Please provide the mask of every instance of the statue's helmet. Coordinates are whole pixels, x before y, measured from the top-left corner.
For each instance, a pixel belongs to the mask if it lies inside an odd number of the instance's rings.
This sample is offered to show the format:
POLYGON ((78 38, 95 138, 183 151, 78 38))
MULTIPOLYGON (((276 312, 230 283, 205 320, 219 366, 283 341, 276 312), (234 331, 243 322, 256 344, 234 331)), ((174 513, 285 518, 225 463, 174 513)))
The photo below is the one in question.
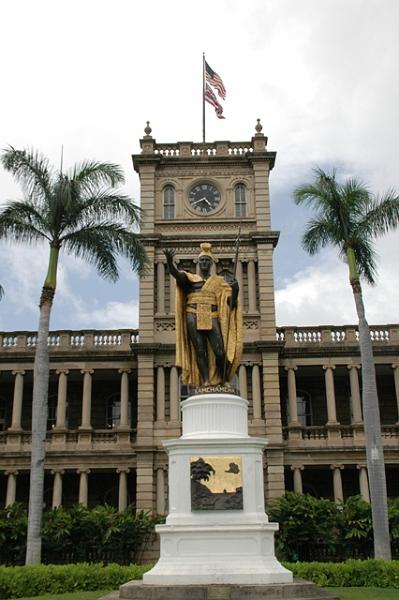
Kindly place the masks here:
POLYGON ((211 247, 212 249, 211 243, 207 242, 204 242, 200 244, 201 251, 198 257, 199 258, 200 258, 205 256, 209 258, 213 261, 215 260, 212 254, 211 247))

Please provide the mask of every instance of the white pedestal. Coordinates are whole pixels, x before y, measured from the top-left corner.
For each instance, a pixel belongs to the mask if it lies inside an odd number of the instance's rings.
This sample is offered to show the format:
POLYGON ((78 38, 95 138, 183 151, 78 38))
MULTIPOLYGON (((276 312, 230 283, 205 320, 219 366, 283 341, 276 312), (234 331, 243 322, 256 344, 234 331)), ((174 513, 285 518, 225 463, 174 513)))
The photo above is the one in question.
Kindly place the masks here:
POLYGON ((156 526, 161 539, 160 558, 155 567, 144 575, 143 584, 171 585, 202 584, 257 584, 290 583, 293 579, 292 573, 284 568, 277 560, 274 553, 274 533, 278 528, 278 524, 269 522, 264 507, 263 464, 263 451, 267 443, 266 439, 249 437, 247 421, 247 401, 232 394, 204 394, 190 397, 182 403, 183 417, 183 434, 180 438, 163 442, 169 457, 169 514, 164 525, 156 526), (242 477, 243 508, 231 510, 192 510, 190 464, 193 457, 220 457, 224 456, 237 458, 241 467, 242 477))

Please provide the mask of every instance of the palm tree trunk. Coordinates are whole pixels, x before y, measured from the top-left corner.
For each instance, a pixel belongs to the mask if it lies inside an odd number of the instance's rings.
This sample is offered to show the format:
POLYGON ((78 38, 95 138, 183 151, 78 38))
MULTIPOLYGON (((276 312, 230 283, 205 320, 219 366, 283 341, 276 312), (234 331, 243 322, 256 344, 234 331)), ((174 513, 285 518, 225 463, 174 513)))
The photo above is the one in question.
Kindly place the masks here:
POLYGON ((41 560, 41 537, 43 504, 45 446, 47 423, 47 405, 49 374, 48 340, 50 316, 54 293, 53 289, 43 288, 38 332, 34 365, 34 375, 32 409, 32 430, 31 453, 30 483, 26 559, 26 564, 39 564, 41 560))
POLYGON ((35 356, 34 367, 32 410, 32 426, 31 459, 28 522, 26 557, 25 564, 39 564, 41 559, 43 503, 45 454, 45 446, 47 427, 48 399, 49 369, 48 336, 51 311, 55 290, 59 249, 51 246, 48 271, 42 291, 40 303, 40 314, 35 356))
POLYGON ((359 340, 362 368, 362 386, 363 412, 367 460, 374 539, 374 555, 376 559, 380 558, 391 561, 391 552, 389 530, 385 467, 381 431, 380 415, 377 390, 375 368, 372 345, 369 326, 365 316, 365 312, 360 282, 352 279, 351 281, 359 323, 359 340))

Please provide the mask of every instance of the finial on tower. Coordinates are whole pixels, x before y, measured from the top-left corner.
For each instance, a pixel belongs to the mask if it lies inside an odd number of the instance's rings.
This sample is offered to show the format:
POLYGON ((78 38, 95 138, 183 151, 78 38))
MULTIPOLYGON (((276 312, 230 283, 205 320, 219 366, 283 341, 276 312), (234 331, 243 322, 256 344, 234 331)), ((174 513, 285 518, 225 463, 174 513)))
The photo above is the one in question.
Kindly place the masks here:
POLYGON ((256 133, 256 135, 263 135, 262 133, 263 127, 260 122, 260 120, 258 117, 257 122, 257 123, 255 127, 256 133))
POLYGON ((152 130, 150 126, 150 122, 148 121, 146 121, 146 128, 145 126, 144 131, 147 137, 150 137, 151 135, 152 130))

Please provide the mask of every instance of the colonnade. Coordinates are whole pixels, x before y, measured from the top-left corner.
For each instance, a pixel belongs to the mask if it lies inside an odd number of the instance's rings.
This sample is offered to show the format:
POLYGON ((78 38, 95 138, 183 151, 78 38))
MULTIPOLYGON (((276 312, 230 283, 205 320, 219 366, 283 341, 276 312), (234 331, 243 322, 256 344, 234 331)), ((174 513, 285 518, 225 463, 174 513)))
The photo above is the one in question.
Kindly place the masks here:
MULTIPOLYGON (((344 498, 342 479, 342 471, 345 467, 341 464, 331 464, 329 467, 332 473, 332 478, 334 498, 335 502, 342 502, 344 498)), ((366 501, 370 502, 369 488, 367 466, 364 464, 358 464, 356 467, 359 473, 359 488, 361 497, 366 501)), ((293 472, 293 487, 295 493, 302 494, 303 492, 303 472, 306 466, 302 465, 292 465, 291 469, 293 472)))
MULTIPOLYGON (((156 513, 161 514, 166 514, 167 510, 166 500, 167 472, 166 464, 155 467, 156 503, 156 513)), ((128 503, 128 474, 131 470, 126 467, 120 467, 116 469, 119 481, 118 492, 118 511, 126 510, 128 503)), ((88 496, 90 475, 92 471, 88 468, 80 468, 75 471, 79 476, 78 502, 84 506, 88 506, 88 496)), ((344 498, 342 479, 342 472, 345 466, 341 464, 329 464, 332 475, 333 490, 335 502, 341 502, 344 498)), ((62 505, 63 483, 64 469, 54 469, 50 472, 53 476, 52 507, 54 508, 62 505)), ((18 470, 10 470, 5 472, 7 480, 5 506, 11 505, 16 499, 16 493, 18 470)), ((366 464, 358 464, 356 467, 358 471, 360 494, 365 501, 370 502, 367 468, 366 464)), ((303 494, 303 475, 306 465, 296 465, 290 466, 293 473, 293 487, 295 493, 303 494)))
MULTIPOLYGON (((22 424, 23 395, 25 370, 11 371, 14 376, 14 385, 11 424, 7 431, 14 432, 22 432, 22 424)), ((57 369, 55 372, 58 377, 58 386, 57 401, 56 420, 54 431, 65 431, 67 428, 67 392, 69 369, 57 369)), ((81 421, 80 430, 91 430, 92 377, 95 370, 87 368, 80 371, 83 376, 82 395, 81 421)), ((120 421, 119 430, 130 430, 129 413, 129 375, 132 369, 126 368, 122 368, 117 370, 120 375, 120 421)))
MULTIPOLYGON (((238 259, 236 270, 236 278, 239 284, 240 291, 239 296, 245 312, 250 313, 256 313, 258 309, 257 302, 257 285, 256 260, 251 258, 245 261, 238 259), (247 297, 244 301, 244 290, 245 286, 247 290, 247 297), (244 264, 247 265, 245 270, 244 264)), ((157 283, 156 304, 156 314, 163 315, 167 313, 166 309, 169 305, 168 313, 173 314, 175 309, 175 289, 176 283, 174 277, 168 274, 165 260, 160 259, 156 263, 156 279, 157 283), (169 297, 167 297, 166 291, 169 287, 169 297), (169 278, 169 285, 167 286, 167 278, 169 278)))
MULTIPOLYGON (((128 483, 127 476, 130 471, 128 467, 120 467, 115 470, 119 477, 118 494, 118 509, 121 513, 128 507, 128 483)), ((54 469, 50 471, 53 476, 52 503, 52 508, 58 507, 62 505, 63 486, 63 477, 66 469, 54 469)), ((80 468, 75 471, 79 476, 78 503, 88 506, 89 479, 92 471, 88 468, 80 468)), ((7 478, 5 506, 8 506, 15 502, 16 498, 18 470, 4 471, 7 478)))
MULTIPOLYGON (((349 373, 349 377, 351 401, 351 424, 354 426, 363 424, 362 412, 361 397, 359 382, 359 375, 360 365, 350 364, 347 367, 349 373)), ((324 372, 327 414, 327 421, 326 425, 333 428, 338 425, 334 381, 334 371, 336 367, 333 365, 323 365, 324 372)), ((297 365, 292 364, 284 367, 287 372, 288 404, 288 426, 294 428, 301 425, 298 418, 297 396, 296 373, 298 369, 297 365)), ((392 364, 395 385, 397 409, 399 415, 399 365, 392 364)))
POLYGON ((179 377, 177 368, 174 366, 158 365, 156 368, 156 421, 166 421, 166 380, 169 379, 169 397, 170 401, 169 406, 169 421, 180 421, 180 400, 179 377))

